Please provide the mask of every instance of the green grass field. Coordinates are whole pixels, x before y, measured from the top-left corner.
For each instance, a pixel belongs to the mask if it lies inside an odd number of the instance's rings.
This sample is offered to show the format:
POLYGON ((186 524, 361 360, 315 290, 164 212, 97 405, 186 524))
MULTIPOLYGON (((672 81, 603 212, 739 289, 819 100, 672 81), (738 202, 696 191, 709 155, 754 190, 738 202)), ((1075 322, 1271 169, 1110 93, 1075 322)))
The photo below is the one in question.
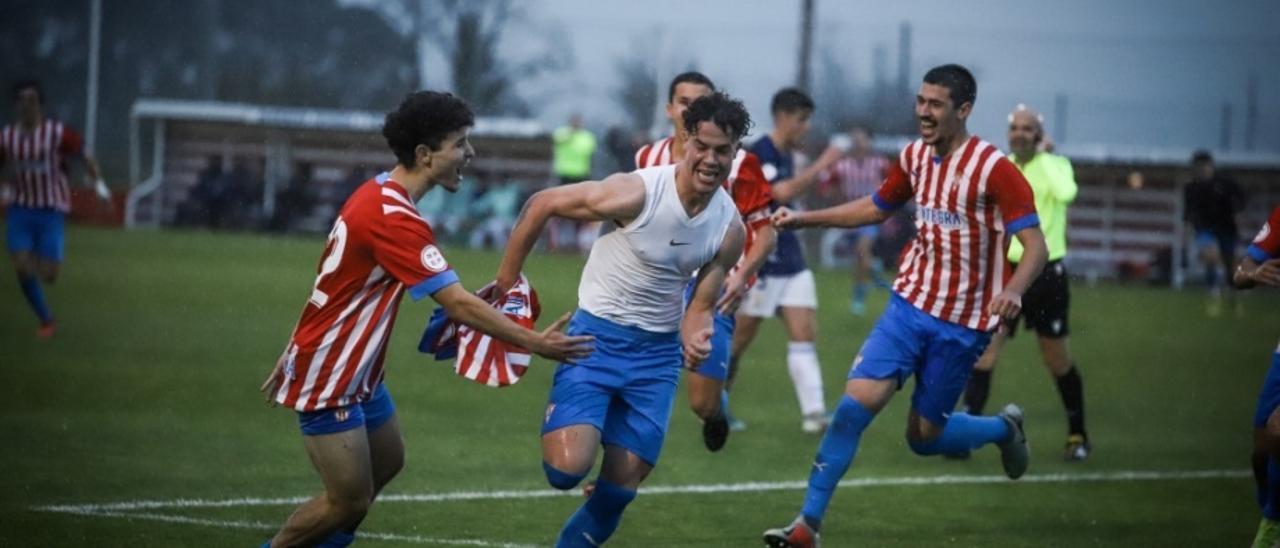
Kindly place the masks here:
MULTIPOLYGON (((47 293, 61 322, 57 338, 41 342, 7 265, 0 275, 0 440, 0 546, 257 546, 290 514, 294 503, 267 500, 314 494, 320 485, 304 455, 293 412, 266 407, 256 389, 283 346, 307 296, 322 243, 319 239, 171 232, 128 232, 72 228, 63 278, 47 293)), ((988 447, 964 463, 915 457, 903 441, 907 397, 898 397, 867 432, 848 478, 870 483, 839 490, 822 533, 827 546, 1245 546, 1259 518, 1247 469, 1254 399, 1280 332, 1280 294, 1249 293, 1246 318, 1206 319, 1200 291, 1075 285, 1072 347, 1085 379, 1094 456, 1083 464, 1061 462, 1066 423, 1055 391, 1027 335, 1012 342, 995 377, 991 407, 1015 400, 1026 408, 1033 455, 1031 471, 1022 482, 991 481, 1000 471, 997 451, 988 447), (955 483, 925 486, 912 481, 958 475, 955 483)), ((537 436, 552 367, 540 360, 519 385, 499 391, 459 379, 445 363, 429 362, 413 348, 432 305, 405 301, 388 355, 388 376, 408 445, 407 465, 365 522, 363 545, 549 545, 580 499, 575 496, 545 497, 537 436), (471 492, 472 498, 414 496, 471 492)), ((784 359, 785 339, 777 322, 768 323, 746 360, 733 403, 750 430, 733 435, 723 453, 708 454, 683 396, 677 402, 662 460, 646 485, 665 490, 641 495, 628 511, 612 546, 756 546, 762 530, 788 522, 798 510, 817 438, 803 434, 784 359), (701 494, 683 486, 722 484, 701 494), (773 483, 752 490, 747 482, 773 483)), ((837 399, 852 355, 875 320, 847 314, 847 280, 839 273, 820 273, 820 349, 829 403, 837 399)), ((581 258, 539 256, 527 265, 550 318, 573 306, 581 258)), ((498 255, 445 249, 469 288, 480 287, 496 269, 498 255)), ((886 300, 880 292, 870 307, 877 314, 886 300)))

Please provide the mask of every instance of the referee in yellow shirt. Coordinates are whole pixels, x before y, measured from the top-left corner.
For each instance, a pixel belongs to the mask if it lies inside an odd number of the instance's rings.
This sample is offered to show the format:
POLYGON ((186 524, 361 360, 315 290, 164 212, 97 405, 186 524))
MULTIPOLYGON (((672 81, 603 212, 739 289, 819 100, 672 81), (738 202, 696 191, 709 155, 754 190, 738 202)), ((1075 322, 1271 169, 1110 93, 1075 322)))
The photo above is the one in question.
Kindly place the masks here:
MULTIPOLYGON (((1023 174, 1033 189, 1037 211, 1049 250, 1049 261, 1022 298, 1022 318, 1028 328, 1036 331, 1041 354, 1049 373, 1053 376, 1067 414, 1069 430, 1063 458, 1068 461, 1081 461, 1088 457, 1091 447, 1085 428, 1083 385, 1068 348, 1068 324, 1069 290, 1068 277, 1063 260, 1066 254, 1067 208, 1079 191, 1069 159, 1046 151, 1042 115, 1020 104, 1009 116, 1009 157, 1023 174)), ((1004 342, 1016 333, 1018 320, 1003 324, 977 364, 965 392, 964 404, 970 414, 981 414, 989 394, 992 374, 1004 342)), ((1010 245, 1007 259, 1016 265, 1024 250, 1015 238, 1010 245)))

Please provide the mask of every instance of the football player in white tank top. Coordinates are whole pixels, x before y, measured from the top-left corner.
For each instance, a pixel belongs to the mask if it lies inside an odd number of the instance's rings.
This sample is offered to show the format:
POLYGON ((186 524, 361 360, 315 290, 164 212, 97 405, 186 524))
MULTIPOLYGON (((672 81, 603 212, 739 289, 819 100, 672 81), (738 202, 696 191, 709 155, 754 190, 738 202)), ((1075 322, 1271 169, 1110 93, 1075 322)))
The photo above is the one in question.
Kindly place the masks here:
POLYGON ((558 489, 574 489, 591 471, 601 444, 605 447, 600 473, 585 503, 563 526, 556 546, 595 546, 604 543, 618 526, 623 510, 635 498, 638 486, 655 465, 663 443, 682 366, 694 367, 707 358, 711 349, 712 313, 727 274, 742 254, 746 233, 732 200, 722 188, 742 139, 750 125, 749 115, 740 102, 718 92, 696 100, 685 113, 688 143, 678 164, 614 175, 602 180, 548 188, 529 198, 514 229, 497 276, 497 288, 503 292, 517 280, 525 259, 551 217, 614 223, 617 229, 594 243, 579 289, 579 308, 569 325, 569 332, 595 335, 595 350, 591 356, 557 368, 542 429, 543 466, 550 484, 558 489), (682 306, 683 289, 696 273, 696 286, 687 309, 682 306))

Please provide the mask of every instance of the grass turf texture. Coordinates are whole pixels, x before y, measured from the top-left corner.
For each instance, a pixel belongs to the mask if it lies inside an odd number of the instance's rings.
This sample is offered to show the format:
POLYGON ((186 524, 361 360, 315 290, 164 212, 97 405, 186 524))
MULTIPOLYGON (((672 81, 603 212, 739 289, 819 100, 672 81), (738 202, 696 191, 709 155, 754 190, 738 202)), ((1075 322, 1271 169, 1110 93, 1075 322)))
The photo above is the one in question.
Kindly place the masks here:
MULTIPOLYGON (((301 447, 293 412, 267 407, 256 390, 289 336, 313 280, 322 240, 178 232, 123 232, 71 227, 64 276, 47 293, 61 326, 53 341, 36 340, 34 322, 9 269, 0 274, 0 433, 0 546, 250 546, 262 543, 292 510, 292 504, 151 510, 147 513, 244 524, 246 528, 34 511, 33 506, 138 500, 272 498, 315 494, 320 485, 301 447)), ((1026 332, 1008 346, 994 380, 991 409, 1015 400, 1026 408, 1033 457, 1030 474, 1247 469, 1253 405, 1280 327, 1280 295, 1269 291, 1246 294, 1247 317, 1205 318, 1202 292, 1109 286, 1073 286, 1072 348, 1085 380, 1094 456, 1083 464, 1061 462, 1066 425, 1057 394, 1026 332)), ((828 546, 1021 546, 1246 545, 1259 519, 1250 478, 1064 483, 1007 482, 934 486, 876 486, 841 488, 831 506, 823 536, 828 546)), ((518 386, 499 390, 473 384, 413 349, 432 304, 405 300, 388 352, 388 385, 397 403, 408 449, 406 469, 389 487, 387 494, 544 489, 537 438, 552 367, 540 359, 518 386)), ((706 453, 681 389, 662 459, 647 486, 804 480, 819 438, 804 434, 785 365, 785 337, 778 322, 768 322, 745 360, 732 406, 750 430, 733 434, 723 453, 706 453)), ((798 510, 804 493, 797 489, 751 493, 642 495, 631 505, 611 546, 758 546, 760 531, 788 522, 798 510)), ((376 533, 502 543, 549 544, 580 499, 562 498, 376 503, 362 530, 376 533)), ((999 474, 998 452, 988 447, 964 463, 914 457, 902 439, 908 395, 905 390, 867 431, 848 479, 999 474)), ((819 273, 820 352, 829 404, 836 402, 850 361, 887 297, 875 292, 867 318, 847 314, 848 278, 842 273, 819 273)), ((574 305, 581 258, 541 255, 526 268, 540 293, 547 321, 574 305)), ((446 255, 471 290, 488 281, 500 258, 495 254, 446 249, 446 255)), ((365 546, 406 543, 369 539, 365 546)))

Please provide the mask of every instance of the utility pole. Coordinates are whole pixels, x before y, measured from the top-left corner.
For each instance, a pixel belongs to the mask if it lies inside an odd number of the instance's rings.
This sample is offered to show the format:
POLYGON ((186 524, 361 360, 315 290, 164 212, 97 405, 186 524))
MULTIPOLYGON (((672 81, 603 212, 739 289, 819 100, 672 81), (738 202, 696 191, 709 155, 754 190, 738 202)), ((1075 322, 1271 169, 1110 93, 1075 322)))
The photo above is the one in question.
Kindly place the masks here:
POLYGON ((899 26, 898 71, 897 93, 905 96, 909 96, 913 94, 911 90, 911 74, 912 34, 913 30, 910 22, 904 21, 899 26))
POLYGON ((86 153, 92 155, 95 150, 98 97, 98 88, 102 9, 101 0, 91 0, 90 4, 88 68, 86 102, 85 142, 84 147, 86 153))
POLYGON ((810 78, 810 63, 812 43, 814 0, 802 0, 798 69, 795 86, 807 90, 810 78))
POLYGON ((1257 126, 1258 110, 1258 81, 1256 73, 1251 72, 1248 78, 1246 92, 1244 139, 1244 147, 1246 151, 1254 151, 1257 126))
POLYGON ((1220 136, 1218 149, 1222 151, 1230 150, 1231 123, 1232 107, 1230 102, 1224 102, 1221 107, 1220 136))
POLYGON ((1068 98, 1066 94, 1055 94, 1054 123, 1054 134, 1056 134, 1056 142, 1060 144, 1066 142, 1068 134, 1067 131, 1068 107, 1068 98))

